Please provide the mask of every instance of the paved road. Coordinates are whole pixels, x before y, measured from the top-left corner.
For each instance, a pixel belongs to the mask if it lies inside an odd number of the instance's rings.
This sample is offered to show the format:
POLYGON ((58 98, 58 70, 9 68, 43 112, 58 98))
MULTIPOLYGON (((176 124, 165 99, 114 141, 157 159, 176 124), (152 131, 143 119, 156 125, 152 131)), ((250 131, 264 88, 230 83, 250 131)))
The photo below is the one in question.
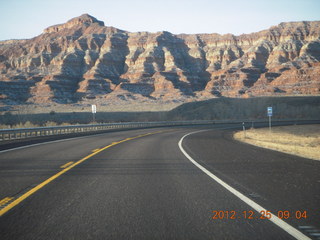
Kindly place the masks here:
MULTIPOLYGON (((0 239, 295 239, 289 233, 267 219, 259 219, 260 215, 249 206, 203 172, 187 159, 178 146, 180 139, 188 133, 200 130, 195 128, 162 128, 116 132, 39 145, 0 153, 0 199, 8 199, 7 205, 24 196, 29 196, 0 217, 0 239), (227 213, 236 215, 235 219, 214 219, 214 211, 230 211, 227 213), (32 194, 28 194, 40 184, 61 171, 64 164, 65 170, 63 174, 51 180, 32 194), (73 167, 67 163, 76 163, 81 159, 85 160, 73 167), (248 219, 251 213, 255 219, 248 219)), ((309 238, 316 239, 320 228, 320 162, 262 149, 233 141, 230 136, 232 125, 220 125, 185 137, 181 147, 196 161, 228 184, 273 213, 288 210, 291 214, 291 218, 284 220, 309 238), (296 219, 296 211, 307 212, 307 218, 296 219)))

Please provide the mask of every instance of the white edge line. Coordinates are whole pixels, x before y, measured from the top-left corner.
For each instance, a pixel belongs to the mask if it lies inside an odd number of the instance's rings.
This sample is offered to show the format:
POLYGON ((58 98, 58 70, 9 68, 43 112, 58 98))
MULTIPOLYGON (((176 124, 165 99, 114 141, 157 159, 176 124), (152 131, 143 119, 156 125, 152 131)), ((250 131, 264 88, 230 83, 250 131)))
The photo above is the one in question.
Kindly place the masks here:
MULTIPOLYGON (((178 144, 179 147, 181 151, 188 159, 190 161, 196 166, 210 177, 229 191, 248 205, 260 213, 262 211, 267 211, 267 210, 241 193, 234 188, 229 185, 213 174, 208 170, 198 163, 183 149, 182 144, 184 138, 192 134, 198 133, 204 131, 209 131, 207 130, 200 130, 202 131, 197 131, 189 133, 183 136, 180 140, 178 144)), ((299 231, 298 230, 287 223, 273 214, 271 212, 271 217, 269 220, 288 233, 297 239, 306 240, 311 240, 311 238, 310 238, 299 231)))

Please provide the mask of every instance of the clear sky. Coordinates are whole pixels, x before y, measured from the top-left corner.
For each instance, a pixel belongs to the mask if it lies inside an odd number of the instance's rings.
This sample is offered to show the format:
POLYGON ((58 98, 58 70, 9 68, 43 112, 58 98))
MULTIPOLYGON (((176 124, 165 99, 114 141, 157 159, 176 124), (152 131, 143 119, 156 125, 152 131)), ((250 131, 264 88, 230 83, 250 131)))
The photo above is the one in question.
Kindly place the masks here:
POLYGON ((74 17, 87 13, 105 22, 105 26, 111 26, 132 32, 143 31, 157 32, 158 31, 168 31, 176 34, 181 33, 221 33, 219 34, 231 33, 237 35, 244 33, 257 32, 286 21, 320 20, 320 0, 0 0, 0 40, 30 38, 41 34, 44 29, 49 26, 65 22, 74 17))

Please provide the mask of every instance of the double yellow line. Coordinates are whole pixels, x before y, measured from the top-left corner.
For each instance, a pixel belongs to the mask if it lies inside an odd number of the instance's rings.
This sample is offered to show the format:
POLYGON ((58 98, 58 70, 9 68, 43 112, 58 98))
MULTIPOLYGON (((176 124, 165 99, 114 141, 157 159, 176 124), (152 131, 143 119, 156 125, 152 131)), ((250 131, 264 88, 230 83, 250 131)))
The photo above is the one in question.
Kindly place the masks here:
MULTIPOLYGON (((56 174, 46 180, 35 187, 31 189, 27 192, 20 196, 16 199, 0 210, 0 216, 4 215, 7 212, 11 209, 19 204, 24 200, 57 178, 71 169, 90 158, 107 149, 111 147, 127 141, 159 133, 163 132, 165 131, 156 131, 158 132, 153 132, 136 136, 131 138, 127 138, 123 140, 117 142, 113 142, 113 143, 100 149, 95 149, 95 151, 89 155, 85 157, 74 163, 70 162, 66 164, 60 168, 65 167, 65 168, 56 174)), ((15 198, 8 198, 8 197, 4 199, 6 203, 15 198)), ((0 201, 1 202, 4 200, 0 201)))

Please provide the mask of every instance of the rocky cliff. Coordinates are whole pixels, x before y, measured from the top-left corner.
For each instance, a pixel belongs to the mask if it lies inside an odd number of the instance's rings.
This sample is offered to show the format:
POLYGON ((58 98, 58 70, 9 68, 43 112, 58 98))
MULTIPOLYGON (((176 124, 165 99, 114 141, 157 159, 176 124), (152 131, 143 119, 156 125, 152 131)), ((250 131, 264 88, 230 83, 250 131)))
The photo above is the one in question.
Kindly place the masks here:
POLYGON ((243 97, 267 95, 319 95, 320 88, 320 21, 283 23, 261 32, 236 36, 230 34, 224 35, 215 34, 175 35, 168 32, 151 33, 147 32, 131 33, 111 27, 106 27, 104 23, 87 14, 85 14, 66 23, 49 27, 40 35, 32 39, 24 40, 10 40, 0 42, 0 101, 7 104, 32 103, 58 103, 85 102, 91 99, 110 102, 115 101, 182 101, 211 98, 217 96, 243 97))

